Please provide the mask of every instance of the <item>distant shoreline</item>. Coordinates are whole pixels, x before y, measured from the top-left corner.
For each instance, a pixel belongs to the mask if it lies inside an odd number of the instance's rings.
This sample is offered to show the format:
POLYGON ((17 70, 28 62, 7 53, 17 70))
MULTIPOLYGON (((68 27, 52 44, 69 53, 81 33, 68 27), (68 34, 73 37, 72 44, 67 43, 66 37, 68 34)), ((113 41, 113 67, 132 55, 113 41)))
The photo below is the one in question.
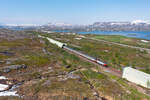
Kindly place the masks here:
MULTIPOLYGON (((140 32, 134 31, 135 32, 131 31, 91 31, 87 32, 77 32, 75 33, 82 34, 91 34, 104 35, 119 35, 124 36, 137 38, 141 39, 145 39, 150 40, 150 32, 142 31, 144 32, 138 31, 140 32)), ((65 30, 63 31, 52 31, 55 32, 73 32, 71 31, 65 30)))

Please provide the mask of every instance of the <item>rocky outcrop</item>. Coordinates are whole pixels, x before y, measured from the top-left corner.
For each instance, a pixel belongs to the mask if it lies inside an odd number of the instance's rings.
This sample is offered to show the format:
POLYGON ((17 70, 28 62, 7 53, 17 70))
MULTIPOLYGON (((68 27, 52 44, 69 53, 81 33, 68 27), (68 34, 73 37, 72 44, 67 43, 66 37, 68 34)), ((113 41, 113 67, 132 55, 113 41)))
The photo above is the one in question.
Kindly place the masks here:
POLYGON ((26 69, 27 67, 27 66, 23 64, 24 65, 14 65, 6 66, 1 69, 1 72, 6 73, 11 72, 9 71, 13 70, 26 69))

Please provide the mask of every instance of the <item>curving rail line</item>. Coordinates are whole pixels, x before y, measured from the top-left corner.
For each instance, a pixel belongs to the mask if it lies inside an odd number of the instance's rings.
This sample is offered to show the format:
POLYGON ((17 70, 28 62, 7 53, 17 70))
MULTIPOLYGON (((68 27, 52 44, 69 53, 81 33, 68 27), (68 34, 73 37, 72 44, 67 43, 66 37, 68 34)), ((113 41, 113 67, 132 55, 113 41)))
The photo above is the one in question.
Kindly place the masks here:
POLYGON ((107 64, 101 61, 96 59, 96 58, 89 56, 80 52, 66 46, 63 46, 64 49, 74 54, 78 55, 78 56, 86 59, 90 62, 94 64, 96 64, 102 67, 101 68, 101 69, 106 72, 108 72, 119 77, 122 77, 122 72, 118 70, 116 70, 116 69, 109 66, 108 68, 107 64))
POLYGON ((89 60, 101 65, 105 67, 107 67, 107 64, 95 58, 88 55, 82 53, 71 48, 64 46, 63 47, 63 48, 77 54, 83 57, 88 59, 89 60))
POLYGON ((85 60, 88 60, 90 62, 98 65, 101 66, 101 69, 106 72, 109 72, 120 77, 122 76, 122 72, 115 69, 109 66, 109 68, 107 64, 102 61, 97 59, 97 58, 92 57, 88 55, 75 50, 66 46, 68 45, 65 43, 60 42, 48 37, 43 37, 45 36, 38 35, 39 38, 45 38, 50 42, 53 44, 57 45, 59 47, 64 49, 65 50, 66 50, 71 53, 75 54, 80 57, 85 58, 85 60))

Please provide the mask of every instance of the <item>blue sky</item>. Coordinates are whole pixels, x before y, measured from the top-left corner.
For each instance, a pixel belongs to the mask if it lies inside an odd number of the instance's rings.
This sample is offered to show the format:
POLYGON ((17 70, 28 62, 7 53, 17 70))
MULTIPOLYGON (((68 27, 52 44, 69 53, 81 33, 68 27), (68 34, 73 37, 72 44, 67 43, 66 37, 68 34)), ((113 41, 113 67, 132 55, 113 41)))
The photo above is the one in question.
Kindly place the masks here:
POLYGON ((0 23, 21 24, 25 24, 29 23, 34 24, 44 24, 49 22, 53 22, 53 23, 57 22, 61 22, 73 24, 90 24, 97 21, 122 21, 143 20, 150 20, 150 0, 1 0, 0 3, 0 23))

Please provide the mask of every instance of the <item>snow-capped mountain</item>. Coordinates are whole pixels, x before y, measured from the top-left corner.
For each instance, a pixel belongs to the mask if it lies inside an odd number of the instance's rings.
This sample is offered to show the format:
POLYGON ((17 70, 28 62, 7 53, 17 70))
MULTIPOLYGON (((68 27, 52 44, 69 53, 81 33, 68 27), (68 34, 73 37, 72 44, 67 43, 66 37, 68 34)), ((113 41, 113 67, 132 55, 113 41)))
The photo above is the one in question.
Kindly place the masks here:
POLYGON ((15 30, 20 30, 29 29, 32 30, 30 29, 35 29, 41 27, 43 25, 33 24, 2 24, 1 23, 0 28, 3 28, 15 30))
POLYGON ((60 23, 48 23, 47 26, 72 26, 72 24, 60 23))
POLYGON ((15 26, 13 27, 20 27, 18 26, 23 27, 33 27, 40 26, 42 25, 34 24, 5 24, 5 26, 13 26, 11 27, 15 26))
POLYGON ((134 20, 136 21, 132 21, 131 24, 150 24, 150 21, 142 20, 134 20))
POLYGON ((132 22, 127 21, 117 22, 118 21, 104 22, 96 22, 90 25, 75 25, 63 23, 49 23, 44 25, 30 24, 6 24, 0 25, 0 28, 18 29, 39 29, 52 31, 55 30, 61 30, 78 31, 93 31, 97 30, 104 31, 150 31, 150 21, 136 20, 134 21, 130 21, 132 22))
POLYGON ((96 26, 103 25, 134 25, 132 24, 137 25, 143 24, 147 25, 145 24, 150 25, 150 21, 140 20, 134 20, 136 21, 126 22, 96 22, 92 25, 98 25, 96 26))
POLYGON ((128 22, 97 22, 93 24, 88 27, 89 28, 92 30, 96 30, 111 31, 150 31, 150 21, 134 20, 136 21, 128 22))

